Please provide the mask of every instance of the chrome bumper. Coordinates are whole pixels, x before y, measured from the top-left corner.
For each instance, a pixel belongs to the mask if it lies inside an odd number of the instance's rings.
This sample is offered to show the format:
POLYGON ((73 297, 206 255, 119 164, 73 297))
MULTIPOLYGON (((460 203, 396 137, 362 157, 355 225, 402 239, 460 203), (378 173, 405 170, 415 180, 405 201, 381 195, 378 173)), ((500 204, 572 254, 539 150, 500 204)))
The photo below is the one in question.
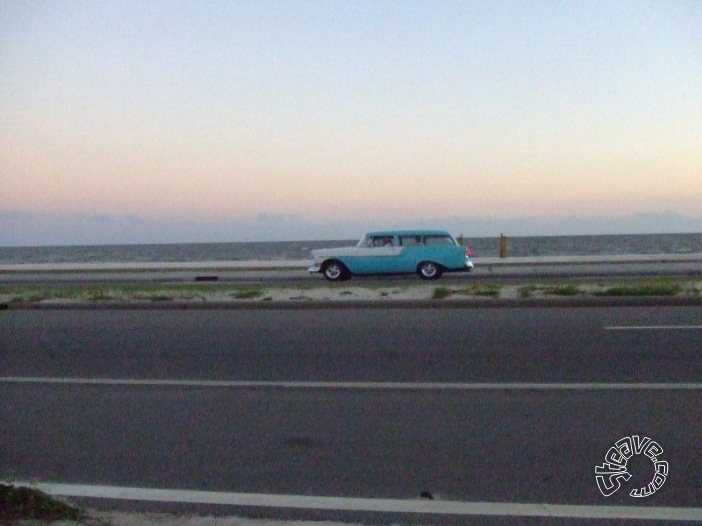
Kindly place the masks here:
POLYGON ((321 266, 318 264, 313 264, 308 268, 308 272, 311 273, 319 273, 321 270, 321 266))

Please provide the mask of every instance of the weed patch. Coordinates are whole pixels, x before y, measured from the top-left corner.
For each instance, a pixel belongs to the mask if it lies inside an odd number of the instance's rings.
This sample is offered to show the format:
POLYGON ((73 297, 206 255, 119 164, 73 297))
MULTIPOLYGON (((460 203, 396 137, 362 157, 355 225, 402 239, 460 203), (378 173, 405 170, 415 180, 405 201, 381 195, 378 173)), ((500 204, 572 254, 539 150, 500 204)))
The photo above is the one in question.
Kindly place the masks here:
POLYGON ((683 288, 682 293, 688 296, 693 297, 698 297, 702 296, 702 281, 696 283, 694 282, 687 283, 685 287, 683 288))
POLYGON ((519 298, 526 299, 530 298, 537 289, 535 286, 523 286, 518 289, 519 298))
POLYGON ((605 288, 605 289, 593 292, 593 295, 598 296, 622 297, 633 296, 674 296, 680 293, 682 286, 678 283, 656 282, 632 284, 622 284, 605 288))
POLYGON ((432 299, 438 300, 448 298, 453 294, 452 290, 447 287, 442 286, 435 288, 432 295, 432 299))
POLYGON ((235 299, 240 300, 254 299, 260 297, 263 293, 263 291, 259 289, 241 289, 234 291, 229 295, 235 299))
POLYGON ((461 294, 477 296, 482 297, 489 297, 496 298, 500 296, 501 292, 502 286, 497 284, 482 284, 480 285, 474 285, 461 290, 460 292, 461 294))
POLYGON ((543 292, 548 295, 563 296, 576 296, 582 293, 579 287, 571 284, 561 285, 548 286, 543 289, 543 292))
POLYGON ((0 523, 23 520, 36 520, 45 521, 72 520, 77 521, 85 518, 85 514, 80 510, 53 498, 34 488, 18 487, 10 485, 0 484, 0 523))
POLYGON ((87 291, 86 295, 86 299, 90 301, 106 301, 110 300, 115 299, 115 292, 108 289, 101 288, 99 289, 94 289, 87 291))
POLYGON ((173 299, 171 296, 163 294, 155 294, 150 296, 149 295, 149 300, 155 302, 161 302, 172 301, 173 299))
POLYGON ((500 288, 495 288, 491 287, 489 288, 482 288, 478 289, 475 293, 476 296, 480 296, 496 298, 500 296, 501 290, 500 288))

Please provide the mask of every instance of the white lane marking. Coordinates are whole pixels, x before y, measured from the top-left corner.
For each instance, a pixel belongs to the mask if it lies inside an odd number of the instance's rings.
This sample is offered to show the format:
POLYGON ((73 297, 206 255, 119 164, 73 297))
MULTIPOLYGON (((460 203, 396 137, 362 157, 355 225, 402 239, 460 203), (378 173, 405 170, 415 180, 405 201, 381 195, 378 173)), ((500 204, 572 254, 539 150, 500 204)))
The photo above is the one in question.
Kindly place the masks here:
POLYGON ((456 515, 517 516, 576 518, 702 521, 702 508, 670 507, 610 506, 570 505, 539 503, 519 503, 443 501, 436 500, 380 499, 246 493, 235 493, 127 487, 45 483, 31 484, 23 482, 10 482, 16 486, 29 486, 54 496, 92 498, 102 498, 126 500, 223 505, 370 512, 456 515))
POLYGON ((670 325, 666 326, 616 326, 604 327, 604 330, 616 330, 620 331, 627 330, 702 330, 702 325, 677 326, 670 325))
POLYGON ((152 386, 185 387, 244 388, 328 389, 385 390, 612 390, 616 389, 657 390, 671 389, 680 390, 702 390, 702 383, 442 383, 434 382, 420 383, 398 382, 316 382, 294 381, 233 381, 197 380, 124 379, 84 378, 20 377, 0 377, 0 383, 31 384, 103 385, 114 386, 152 386))

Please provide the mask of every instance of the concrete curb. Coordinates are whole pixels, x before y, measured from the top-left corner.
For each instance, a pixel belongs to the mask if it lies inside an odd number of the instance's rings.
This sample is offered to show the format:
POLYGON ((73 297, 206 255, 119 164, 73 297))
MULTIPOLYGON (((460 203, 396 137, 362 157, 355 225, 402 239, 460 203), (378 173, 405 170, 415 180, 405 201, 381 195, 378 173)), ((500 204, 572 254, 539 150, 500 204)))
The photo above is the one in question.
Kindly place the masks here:
POLYGON ((0 310, 20 311, 39 310, 147 310, 157 311, 178 310, 280 310, 297 309, 302 310, 359 309, 472 309, 527 308, 537 308, 642 307, 691 306, 702 306, 702 297, 657 297, 647 296, 639 297, 632 296, 628 297, 537 298, 515 299, 494 299, 488 298, 409 300, 282 300, 266 302, 260 301, 205 302, 191 301, 145 302, 82 302, 60 303, 0 303, 0 310))

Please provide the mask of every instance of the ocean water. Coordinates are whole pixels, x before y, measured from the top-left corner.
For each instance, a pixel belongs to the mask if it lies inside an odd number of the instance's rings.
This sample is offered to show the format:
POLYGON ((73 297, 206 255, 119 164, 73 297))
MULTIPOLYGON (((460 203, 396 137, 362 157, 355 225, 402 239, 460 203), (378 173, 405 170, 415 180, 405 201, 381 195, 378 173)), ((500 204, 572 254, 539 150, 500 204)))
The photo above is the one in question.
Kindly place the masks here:
MULTIPOLYGON (((47 263, 102 263, 125 262, 190 262, 213 261, 276 260, 301 260, 310 259, 310 249, 354 245, 358 240, 344 240, 328 241, 312 240, 306 241, 159 244, 127 245, 20 247, 0 247, 0 264, 47 263)), ((507 237, 507 255, 513 257, 532 256, 594 255, 661 254, 702 253, 702 233, 694 234, 670 234, 515 237, 507 237)), ((474 257, 494 257, 499 255, 500 238, 466 238, 464 244, 473 248, 474 257)))

